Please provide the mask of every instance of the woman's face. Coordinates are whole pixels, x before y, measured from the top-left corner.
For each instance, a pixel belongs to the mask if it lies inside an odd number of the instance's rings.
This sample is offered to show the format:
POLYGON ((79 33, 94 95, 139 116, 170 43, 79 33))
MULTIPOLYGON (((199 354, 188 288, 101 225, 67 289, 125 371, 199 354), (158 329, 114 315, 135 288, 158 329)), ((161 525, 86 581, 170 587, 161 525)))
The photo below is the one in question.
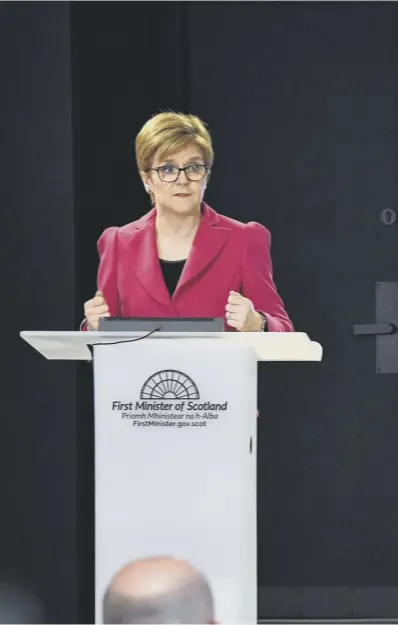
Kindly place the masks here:
POLYGON ((153 193, 157 207, 167 210, 183 215, 194 214, 200 211, 200 207, 204 194, 207 182, 207 172, 202 154, 195 145, 189 145, 183 149, 160 159, 156 153, 149 173, 142 173, 142 177, 147 190, 153 193), (189 167, 188 171, 178 171, 174 168, 182 168, 189 167), (162 168, 158 171, 154 171, 155 168, 162 168))

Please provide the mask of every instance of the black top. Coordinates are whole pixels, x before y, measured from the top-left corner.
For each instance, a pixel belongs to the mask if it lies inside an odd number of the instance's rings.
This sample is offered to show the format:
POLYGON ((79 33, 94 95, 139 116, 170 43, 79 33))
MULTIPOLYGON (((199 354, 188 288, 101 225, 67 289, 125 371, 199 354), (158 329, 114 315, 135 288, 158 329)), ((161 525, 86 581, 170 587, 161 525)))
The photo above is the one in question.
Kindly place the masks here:
POLYGON ((160 264, 164 279, 169 292, 171 298, 176 288, 182 272, 186 260, 168 261, 160 259, 160 264))

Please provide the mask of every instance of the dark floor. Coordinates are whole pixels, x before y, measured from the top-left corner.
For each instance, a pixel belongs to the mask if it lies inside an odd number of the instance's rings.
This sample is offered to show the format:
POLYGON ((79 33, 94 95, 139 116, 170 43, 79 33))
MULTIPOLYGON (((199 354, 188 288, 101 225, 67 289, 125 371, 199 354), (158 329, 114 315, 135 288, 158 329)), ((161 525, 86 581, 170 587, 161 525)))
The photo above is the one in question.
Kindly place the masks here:
POLYGON ((398 619, 322 619, 278 619, 274 620, 266 619, 261 619, 257 622, 269 625, 317 625, 332 624, 341 625, 345 624, 350 625, 378 625, 398 623, 398 619))

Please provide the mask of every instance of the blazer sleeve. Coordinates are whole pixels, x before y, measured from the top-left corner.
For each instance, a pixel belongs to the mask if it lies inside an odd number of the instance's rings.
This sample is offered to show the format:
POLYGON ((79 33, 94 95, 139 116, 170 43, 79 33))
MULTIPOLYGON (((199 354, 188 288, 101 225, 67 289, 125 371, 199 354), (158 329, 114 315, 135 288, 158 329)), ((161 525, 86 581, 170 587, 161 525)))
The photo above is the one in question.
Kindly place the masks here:
POLYGON ((102 292, 109 308, 110 316, 120 316, 121 309, 118 291, 118 227, 110 227, 104 231, 98 241, 97 245, 99 256, 99 265, 97 277, 97 289, 102 292))
POLYGON ((284 303, 278 293, 273 278, 272 260, 270 252, 271 236, 269 231, 263 226, 255 222, 250 222, 245 227, 246 245, 243 263, 243 272, 242 295, 252 301, 255 309, 266 317, 268 330, 272 332, 283 332, 294 331, 293 325, 284 307, 284 303))
MULTIPOLYGON (((97 290, 101 291, 109 308, 110 316, 120 316, 120 303, 118 293, 117 270, 118 257, 117 256, 117 243, 118 227, 110 227, 105 230, 100 237, 97 243, 97 247, 99 255, 99 266, 97 276, 97 290)), ((87 321, 85 318, 81 323, 79 329, 82 331, 87 331, 87 321)))

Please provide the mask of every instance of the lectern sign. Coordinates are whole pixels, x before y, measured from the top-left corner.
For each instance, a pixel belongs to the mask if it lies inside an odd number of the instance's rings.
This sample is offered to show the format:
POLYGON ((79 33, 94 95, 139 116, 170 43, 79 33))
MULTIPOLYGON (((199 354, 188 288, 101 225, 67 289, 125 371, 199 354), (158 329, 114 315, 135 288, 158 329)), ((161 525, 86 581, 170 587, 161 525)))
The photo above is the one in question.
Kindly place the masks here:
POLYGON ((141 389, 139 400, 130 401, 114 400, 112 404, 112 411, 117 413, 120 417, 134 427, 173 427, 177 429, 189 427, 207 427, 209 423, 220 418, 228 409, 228 401, 218 403, 201 399, 199 390, 192 378, 185 373, 172 369, 165 369, 155 373, 146 380, 141 389))
POLYGON ((94 356, 95 387, 96 537, 96 566, 97 622, 101 622, 101 601, 106 585, 119 568, 128 561, 158 555, 168 555, 185 558, 207 576, 215 597, 217 621, 227 623, 256 623, 256 469, 255 448, 257 363, 253 353, 247 348, 204 339, 195 342, 195 348, 184 340, 161 339, 95 347, 94 356))

